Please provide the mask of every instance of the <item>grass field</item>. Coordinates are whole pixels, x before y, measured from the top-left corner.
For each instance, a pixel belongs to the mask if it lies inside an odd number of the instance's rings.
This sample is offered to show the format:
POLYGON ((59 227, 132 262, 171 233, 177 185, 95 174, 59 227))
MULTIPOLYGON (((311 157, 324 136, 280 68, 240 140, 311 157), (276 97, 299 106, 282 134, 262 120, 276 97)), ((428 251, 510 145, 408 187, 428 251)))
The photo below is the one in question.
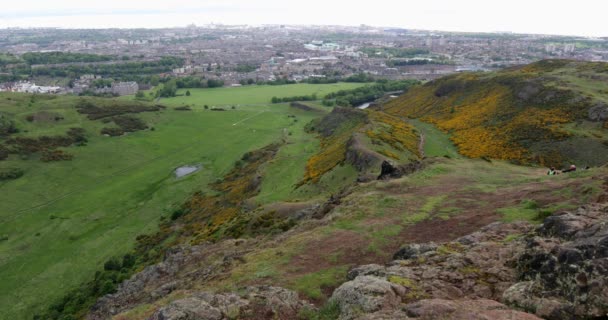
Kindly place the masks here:
POLYGON ((412 119, 408 121, 416 127, 419 132, 424 135, 424 152, 427 157, 437 157, 448 156, 452 158, 460 158, 461 156, 458 152, 456 147, 450 140, 448 135, 437 128, 434 125, 423 122, 419 120, 412 119))
POLYGON ((44 163, 36 159, 24 160, 16 156, 0 162, 0 167, 21 167, 26 175, 16 180, 0 182, 0 234, 9 238, 0 242, 0 305, 3 319, 25 319, 44 308, 70 288, 90 278, 108 258, 126 252, 133 244, 136 235, 155 230, 160 216, 167 215, 195 190, 200 190, 229 170, 245 151, 256 149, 286 137, 289 143, 276 161, 267 167, 266 173, 270 182, 263 187, 261 196, 273 199, 289 194, 292 186, 299 181, 308 154, 316 151, 318 144, 314 136, 304 133, 305 124, 324 113, 296 110, 285 104, 267 104, 272 96, 285 96, 317 93, 322 94, 335 90, 358 86, 360 84, 296 85, 190 90, 193 95, 160 100, 168 106, 193 105, 193 111, 177 111, 170 108, 164 111, 137 114, 155 130, 140 131, 119 137, 105 137, 100 135, 101 122, 88 120, 70 107, 76 97, 65 97, 28 103, 29 96, 0 95, 0 111, 15 117, 20 127, 28 130, 22 135, 62 134, 70 127, 84 127, 90 140, 87 146, 65 148, 75 158, 70 161, 44 163), (65 118, 56 124, 28 123, 22 120, 25 115, 42 110, 60 114, 65 118), (178 180, 172 175, 174 168, 186 164, 202 164, 203 170, 178 180), (234 110, 219 112, 202 109, 204 104, 213 105, 239 104, 234 110), (24 100, 18 103, 7 98, 24 100))
MULTIPOLYGON (((160 102, 172 106, 190 105, 201 106, 207 105, 210 107, 214 106, 237 105, 245 105, 268 104, 274 96, 279 97, 287 97, 316 94, 320 98, 329 93, 341 90, 347 90, 356 88, 365 85, 364 83, 336 83, 323 85, 313 84, 296 84, 276 86, 265 85, 259 86, 255 85, 251 86, 196 89, 180 89, 177 93, 178 96, 170 99, 161 98, 160 102), (186 91, 190 91, 190 96, 185 95, 186 91)), ((133 97, 124 97, 127 99, 133 99, 133 97)))

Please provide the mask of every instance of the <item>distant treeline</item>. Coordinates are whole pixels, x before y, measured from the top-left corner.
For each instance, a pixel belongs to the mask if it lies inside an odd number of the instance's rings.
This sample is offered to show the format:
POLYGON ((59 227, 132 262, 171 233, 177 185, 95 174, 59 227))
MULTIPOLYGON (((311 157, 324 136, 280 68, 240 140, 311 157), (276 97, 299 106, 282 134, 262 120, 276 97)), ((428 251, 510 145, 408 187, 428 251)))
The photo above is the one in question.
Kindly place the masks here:
POLYGON ((411 87, 420 83, 418 80, 398 80, 394 81, 386 80, 379 80, 374 84, 350 90, 342 90, 326 95, 323 100, 323 105, 330 106, 338 105, 339 106, 357 106, 364 103, 373 101, 381 97, 388 92, 397 91, 406 91, 411 87))
MULTIPOLYGON (((376 81, 374 77, 368 74, 364 73, 360 73, 343 78, 337 76, 315 77, 307 78, 299 83, 320 84, 328 84, 341 82, 362 83, 371 82, 376 81)), ((295 84, 299 82, 293 80, 289 80, 286 78, 280 78, 273 81, 258 81, 257 84, 276 85, 295 84)))
MULTIPOLYGON (((341 106, 356 106, 364 103, 373 101, 383 96, 388 92, 399 91, 406 91, 412 86, 419 84, 420 82, 416 80, 378 80, 373 84, 349 90, 342 90, 326 95, 323 99, 322 103, 327 106, 332 106, 336 105, 341 106)), ((279 103, 301 101, 310 101, 319 100, 316 94, 306 95, 286 97, 273 97, 271 100, 272 103, 279 103)))
POLYGON ((163 57, 157 61, 130 62, 111 64, 87 65, 72 65, 60 67, 54 67, 46 66, 34 68, 28 65, 23 65, 12 69, 13 77, 18 79, 22 76, 41 76, 64 77, 75 78, 87 74, 93 74, 124 80, 138 80, 144 75, 149 75, 163 73, 182 66, 184 62, 183 58, 175 57, 163 57))
POLYGON ((271 102, 272 103, 292 102, 299 101, 312 101, 317 100, 317 95, 315 94, 311 94, 313 95, 308 95, 296 96, 279 98, 275 96, 276 97, 272 97, 271 102))
POLYGON ((116 60, 118 58, 115 56, 80 53, 60 52, 29 52, 22 55, 21 57, 24 61, 30 65, 47 64, 73 63, 82 62, 88 63, 89 62, 100 62, 116 60))
POLYGON ((224 80, 208 79, 204 79, 197 77, 192 76, 184 77, 183 78, 171 79, 165 82, 161 88, 157 91, 156 96, 159 97, 175 97, 178 89, 193 88, 213 88, 220 87, 224 86, 224 80))

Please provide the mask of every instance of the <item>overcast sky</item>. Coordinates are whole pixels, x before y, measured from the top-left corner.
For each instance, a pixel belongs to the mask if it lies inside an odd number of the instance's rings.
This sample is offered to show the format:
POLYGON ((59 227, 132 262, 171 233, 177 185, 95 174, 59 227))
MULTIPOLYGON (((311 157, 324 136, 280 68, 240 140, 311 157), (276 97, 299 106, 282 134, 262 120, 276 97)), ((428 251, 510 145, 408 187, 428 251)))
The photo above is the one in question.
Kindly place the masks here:
POLYGON ((80 0, 27 0, 15 1, 3 0, 0 11, 0 28, 11 27, 121 28, 142 27, 150 28, 182 26, 192 23, 199 25, 210 23, 237 24, 276 24, 367 25, 433 30, 490 32, 494 31, 593 36, 608 36, 608 0, 417 0, 307 0, 303 1, 281 0, 99 0, 92 1, 80 0))

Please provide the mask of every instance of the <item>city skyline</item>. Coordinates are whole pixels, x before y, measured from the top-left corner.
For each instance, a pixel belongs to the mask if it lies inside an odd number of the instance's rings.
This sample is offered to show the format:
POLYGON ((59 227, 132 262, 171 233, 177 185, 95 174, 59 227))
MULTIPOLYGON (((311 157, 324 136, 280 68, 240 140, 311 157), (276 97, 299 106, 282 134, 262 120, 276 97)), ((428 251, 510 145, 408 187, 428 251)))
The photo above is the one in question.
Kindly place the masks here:
POLYGON ((176 0, 172 2, 149 0, 143 8, 141 2, 108 0, 102 3, 87 3, 71 0, 55 0, 51 9, 47 8, 48 2, 33 0, 29 2, 8 4, 0 14, 0 28, 29 27, 88 28, 155 28, 182 27, 188 24, 202 25, 211 23, 249 25, 277 24, 300 25, 366 25, 412 29, 466 32, 505 32, 599 37, 608 36, 608 22, 601 16, 608 8, 608 4, 590 0, 574 2, 570 1, 531 1, 515 0, 506 5, 488 5, 487 1, 466 0, 455 3, 442 0, 431 0, 424 3, 412 2, 393 3, 387 0, 378 0, 372 5, 352 5, 345 1, 329 1, 311 0, 302 5, 273 0, 262 0, 252 4, 243 0, 221 1, 210 1, 176 0))

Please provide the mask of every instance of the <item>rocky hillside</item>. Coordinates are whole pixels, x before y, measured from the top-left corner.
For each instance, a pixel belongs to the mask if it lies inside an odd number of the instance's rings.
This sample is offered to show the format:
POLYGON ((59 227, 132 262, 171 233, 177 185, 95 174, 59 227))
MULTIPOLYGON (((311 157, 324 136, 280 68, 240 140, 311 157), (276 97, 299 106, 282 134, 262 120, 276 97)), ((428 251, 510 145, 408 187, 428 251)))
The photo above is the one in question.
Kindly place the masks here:
POLYGON ((603 317, 608 311, 608 293, 605 289, 608 279, 606 274, 608 229, 604 224, 608 218, 608 207, 606 203, 591 205, 548 218, 537 229, 526 223, 497 223, 491 224, 477 232, 447 243, 410 244, 395 253, 394 260, 387 265, 365 265, 351 269, 347 276, 350 280, 334 291, 332 298, 340 307, 341 312, 340 319, 525 319, 586 319, 603 317))
POLYGON ((308 154, 301 179, 294 182, 293 190, 320 190, 331 184, 337 192, 303 198, 280 199, 272 202, 256 202, 270 165, 289 143, 288 139, 245 154, 223 178, 210 185, 212 192, 194 194, 160 223, 157 233, 138 236, 136 249, 119 259, 109 260, 95 277, 52 306, 42 319, 74 318, 135 320, 246 319, 550 319, 599 318, 608 312, 605 276, 608 205, 608 167, 602 166, 549 177, 544 168, 516 165, 511 162, 547 162, 556 151, 564 159, 600 159, 604 146, 603 112, 590 112, 606 107, 596 86, 588 95, 540 79, 540 74, 566 80, 560 73, 567 69, 587 70, 600 77, 602 65, 551 61, 494 74, 463 74, 438 80, 416 89, 420 96, 407 95, 387 105, 384 111, 337 108, 306 126, 311 137, 320 139, 314 151, 308 154), (455 149, 446 134, 429 124, 408 120, 406 116, 428 120, 447 132, 465 155, 487 159, 472 159, 449 155, 455 149), (548 151, 540 146, 576 143, 580 139, 587 144, 548 151), (413 107, 399 104, 409 97, 424 102, 413 107), (496 102, 488 97, 501 93, 496 102), (508 159, 513 161, 495 161, 488 158, 508 159), (461 137, 476 137, 474 142, 461 137), (588 147, 591 153, 578 152, 588 147))
POLYGON ((413 89, 402 96, 387 103, 384 107, 385 112, 405 117, 416 118, 435 124, 442 130, 451 134, 451 138, 463 155, 475 158, 481 157, 510 160, 521 163, 536 163, 547 166, 563 166, 572 163, 582 166, 597 166, 605 163, 608 158, 608 63, 577 62, 564 60, 545 60, 523 67, 508 69, 493 73, 464 73, 442 78, 413 89))

